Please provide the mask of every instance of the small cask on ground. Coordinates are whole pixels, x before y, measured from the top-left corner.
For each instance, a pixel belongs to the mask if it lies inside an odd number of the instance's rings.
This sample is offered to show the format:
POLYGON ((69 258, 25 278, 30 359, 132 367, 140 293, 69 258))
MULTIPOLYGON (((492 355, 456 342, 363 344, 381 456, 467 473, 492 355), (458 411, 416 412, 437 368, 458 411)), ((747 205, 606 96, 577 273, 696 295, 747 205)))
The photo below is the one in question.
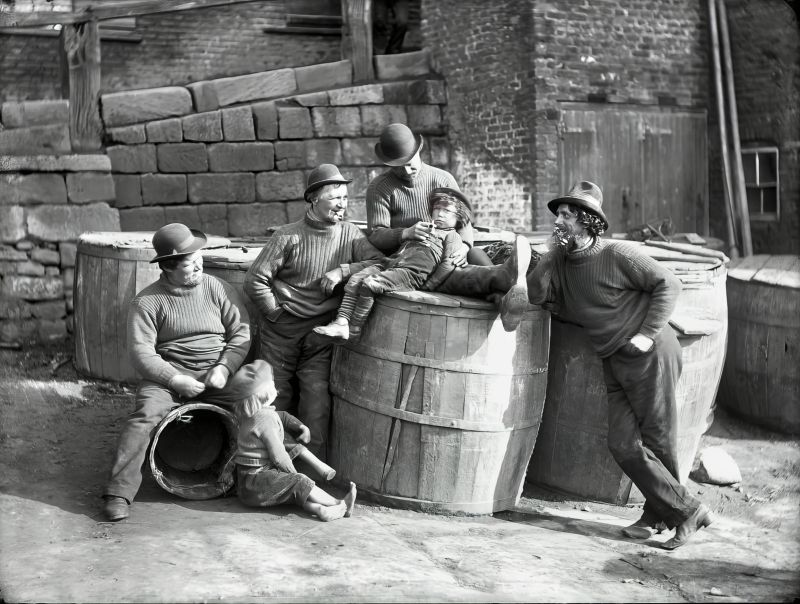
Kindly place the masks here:
MULTIPOLYGON (((138 378, 128 359, 126 321, 129 303, 139 291, 159 278, 160 270, 157 264, 149 264, 155 254, 151 243, 154 232, 86 232, 78 238, 74 288, 74 313, 75 365, 80 372, 89 376, 113 381, 132 382, 138 378)), ((231 243, 227 238, 208 237, 208 247, 223 247, 231 243)))
POLYGON ((777 431, 796 435, 800 433, 800 255, 757 255, 741 259, 731 267, 727 282, 730 323, 727 356, 718 400, 722 406, 748 421, 777 431))
MULTIPOLYGON (((582 328, 553 318, 552 323, 547 392, 542 425, 528 471, 527 480, 589 499, 619 504, 642 499, 641 495, 616 463, 607 448, 607 398, 602 363, 591 346, 582 328)), ((710 425, 713 405, 724 362, 727 330, 726 269, 724 263, 727 259, 720 252, 684 245, 675 245, 670 249, 630 242, 623 245, 636 245, 678 276, 683 286, 671 323, 677 334, 683 352, 683 371, 677 387, 679 476, 683 482, 688 476, 702 435, 710 425)))
POLYGON ((441 294, 410 292, 379 296, 359 342, 335 347, 330 383, 334 401, 329 461, 342 477, 357 482, 360 492, 386 505, 439 513, 485 514, 514 507, 519 499, 527 463, 537 436, 546 390, 549 313, 532 306, 515 332, 504 332, 495 307, 483 301, 441 294))

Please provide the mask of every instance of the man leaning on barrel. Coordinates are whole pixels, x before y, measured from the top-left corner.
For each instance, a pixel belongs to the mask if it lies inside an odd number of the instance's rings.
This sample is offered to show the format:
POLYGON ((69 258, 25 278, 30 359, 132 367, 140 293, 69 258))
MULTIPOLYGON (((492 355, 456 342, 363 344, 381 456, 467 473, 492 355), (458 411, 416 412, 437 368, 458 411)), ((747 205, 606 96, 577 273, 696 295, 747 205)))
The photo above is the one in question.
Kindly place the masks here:
POLYGON ((681 346, 668 322, 681 290, 681 283, 672 273, 630 244, 604 240, 600 236, 609 226, 602 207, 602 192, 594 182, 582 181, 575 184, 567 194, 550 201, 547 206, 555 216, 554 245, 527 277, 530 303, 543 305, 566 320, 583 326, 593 347, 602 359, 608 398, 608 446, 617 463, 646 498, 641 519, 622 530, 627 537, 646 540, 656 532, 676 528, 675 535, 661 546, 666 549, 674 549, 686 543, 696 531, 712 523, 712 514, 678 479, 677 456, 678 417, 675 394, 682 367, 681 346))
POLYGON ((384 257, 367 239, 356 225, 343 221, 348 201, 348 184, 352 181, 343 177, 335 164, 322 164, 310 172, 304 194, 308 207, 304 217, 293 223, 279 227, 269 239, 245 275, 244 290, 259 311, 260 358, 272 364, 278 395, 273 404, 277 410, 292 412, 312 431, 308 447, 319 459, 326 459, 331 398, 328 390, 331 364, 332 345, 329 339, 314 333, 314 327, 326 325, 334 319, 343 294, 343 285, 350 276, 384 257), (293 407, 293 382, 298 386, 296 411, 293 407))
POLYGON ((229 284, 203 273, 203 258, 200 251, 206 243, 206 235, 179 223, 171 223, 157 230, 152 240, 156 255, 150 263, 158 262, 162 272, 159 279, 139 292, 130 304, 127 322, 128 347, 132 364, 142 378, 137 387, 135 409, 126 421, 120 435, 108 483, 104 491, 104 512, 109 521, 117 521, 128 517, 130 505, 139 489, 142 478, 141 468, 154 432, 158 424, 171 409, 198 397, 205 402, 231 407, 237 399, 228 386, 230 376, 238 371, 249 350, 250 332, 248 317, 242 315, 235 301, 238 295, 229 284))

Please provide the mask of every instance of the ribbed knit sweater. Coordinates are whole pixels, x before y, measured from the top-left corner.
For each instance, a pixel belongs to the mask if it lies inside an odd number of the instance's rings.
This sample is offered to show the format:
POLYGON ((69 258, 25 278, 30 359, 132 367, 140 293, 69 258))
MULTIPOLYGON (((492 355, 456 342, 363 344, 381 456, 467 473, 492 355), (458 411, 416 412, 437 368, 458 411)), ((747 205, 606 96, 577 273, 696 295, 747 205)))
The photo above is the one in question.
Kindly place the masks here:
POLYGON ((181 373, 182 369, 205 371, 216 365, 223 365, 233 374, 237 371, 249 351, 250 331, 248 317, 242 317, 238 308, 230 298, 237 296, 232 286, 204 273, 199 283, 191 287, 172 285, 162 272, 159 280, 143 289, 130 303, 127 320, 127 335, 130 359, 135 369, 146 379, 166 386, 172 377, 181 373))
POLYGON ((298 433, 303 425, 297 418, 285 411, 276 411, 273 406, 261 407, 252 417, 240 417, 239 422, 235 462, 242 465, 274 467, 276 458, 287 456, 284 443, 284 427, 291 432, 298 433))
POLYGON ((557 313, 561 318, 583 325, 593 346, 601 358, 610 356, 638 332, 653 339, 667 323, 675 307, 682 285, 675 275, 632 245, 598 238, 587 248, 574 253, 566 253, 558 249, 545 255, 528 278, 530 301, 535 304, 554 302, 560 307, 557 313))
MULTIPOLYGON (((410 186, 390 170, 383 172, 371 181, 366 191, 366 203, 369 238, 373 245, 387 254, 395 253, 402 243, 402 230, 421 221, 430 221, 430 214, 427 197, 434 188, 445 187, 460 190, 452 174, 438 168, 423 163, 413 182, 410 186)), ((467 234, 460 232, 461 237, 468 245, 472 245, 472 238, 467 234)))
POLYGON ((304 218, 294 223, 279 227, 269 239, 247 272, 244 281, 244 290, 264 317, 274 321, 283 309, 301 318, 309 318, 321 315, 338 307, 342 296, 341 292, 331 296, 326 295, 321 286, 321 280, 325 273, 340 267, 346 280, 352 274, 382 259, 384 255, 372 245, 356 225, 348 222, 330 223, 316 220, 309 210, 304 218))

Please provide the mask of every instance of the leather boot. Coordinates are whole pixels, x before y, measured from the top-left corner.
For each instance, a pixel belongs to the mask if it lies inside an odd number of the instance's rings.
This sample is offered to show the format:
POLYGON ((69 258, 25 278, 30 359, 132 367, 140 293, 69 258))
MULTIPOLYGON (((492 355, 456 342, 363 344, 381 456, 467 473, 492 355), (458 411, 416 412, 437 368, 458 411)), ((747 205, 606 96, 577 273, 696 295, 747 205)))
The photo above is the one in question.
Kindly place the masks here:
POLYGON ((702 503, 693 514, 685 521, 677 527, 674 537, 661 545, 662 549, 672 550, 683 545, 701 528, 707 527, 713 522, 714 518, 709 509, 702 503))
POLYGON ((510 256, 501 267, 505 276, 506 281, 498 290, 506 292, 500 303, 500 318, 506 332, 514 331, 518 327, 529 304, 526 275, 531 258, 531 249, 529 241, 525 237, 517 235, 510 256))

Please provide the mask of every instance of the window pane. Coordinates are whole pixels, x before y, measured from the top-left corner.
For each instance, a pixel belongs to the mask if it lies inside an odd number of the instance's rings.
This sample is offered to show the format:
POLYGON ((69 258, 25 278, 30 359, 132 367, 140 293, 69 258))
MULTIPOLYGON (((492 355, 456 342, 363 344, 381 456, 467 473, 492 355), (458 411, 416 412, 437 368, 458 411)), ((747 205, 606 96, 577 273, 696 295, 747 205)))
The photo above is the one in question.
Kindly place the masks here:
POLYGON ((749 212, 752 214, 761 214, 761 190, 753 188, 747 188, 747 199, 749 212))
POLYGON ((770 152, 759 154, 759 183, 773 183, 777 181, 776 175, 777 173, 777 168, 776 164, 777 160, 777 154, 770 152))
POLYGON ((756 171, 755 169, 756 155, 751 153, 742 153, 742 159, 744 171, 745 182, 748 184, 756 184, 756 171))
POLYGON ((762 191, 763 207, 763 213, 777 213, 778 209, 777 200, 777 188, 766 188, 761 190, 762 191))

